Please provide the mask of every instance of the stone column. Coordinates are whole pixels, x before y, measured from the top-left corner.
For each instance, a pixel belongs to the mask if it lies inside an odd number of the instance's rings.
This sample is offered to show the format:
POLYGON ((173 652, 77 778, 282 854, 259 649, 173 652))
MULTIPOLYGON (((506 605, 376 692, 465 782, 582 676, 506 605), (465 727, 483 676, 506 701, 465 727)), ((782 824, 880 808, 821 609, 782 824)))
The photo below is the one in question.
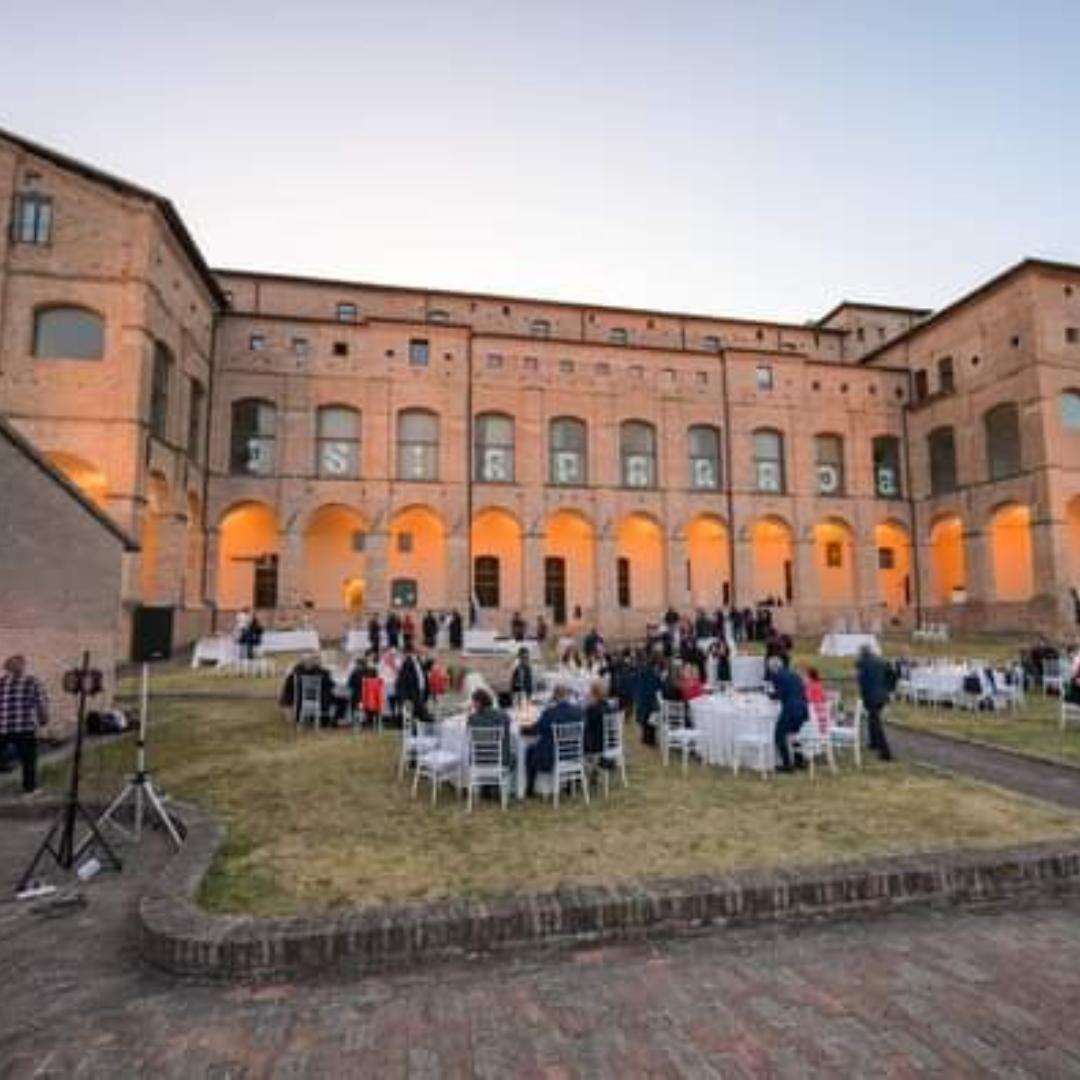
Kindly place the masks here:
POLYGON ((624 614, 618 607, 617 572, 617 544, 614 535, 606 535, 602 532, 597 538, 595 557, 595 584, 596 588, 595 617, 598 624, 603 625, 610 620, 621 620, 624 614))
POLYGON ((691 594, 687 584, 687 563, 689 552, 689 546, 685 534, 673 532, 667 540, 666 560, 667 564, 666 599, 666 607, 673 608, 681 614, 686 614, 690 611, 691 594))
POLYGON ((459 528, 446 535, 447 580, 446 599, 448 606, 459 608, 468 623, 467 614, 471 598, 472 584, 471 568, 468 564, 468 547, 464 533, 459 528))
POLYGON ((278 609, 283 613, 303 611, 303 536, 296 526, 279 532, 278 595, 278 609))
POLYGON ((540 532, 533 532, 533 527, 540 529, 539 522, 531 524, 526 522, 526 530, 523 535, 522 572, 522 586, 521 590, 525 617, 531 620, 545 610, 544 552, 545 536, 540 532))
POLYGON ((796 615, 796 630, 819 628, 822 620, 821 596, 816 563, 815 543, 812 529, 808 536, 798 536, 793 543, 794 583, 794 607, 796 615))
POLYGON ((389 535, 385 528, 379 527, 365 534, 365 608, 378 612, 381 618, 389 609, 390 595, 388 560, 389 535))
POLYGON ((736 533, 734 544, 734 586, 732 604, 741 609, 752 606, 757 598, 755 594, 753 547, 752 539, 745 526, 736 533))

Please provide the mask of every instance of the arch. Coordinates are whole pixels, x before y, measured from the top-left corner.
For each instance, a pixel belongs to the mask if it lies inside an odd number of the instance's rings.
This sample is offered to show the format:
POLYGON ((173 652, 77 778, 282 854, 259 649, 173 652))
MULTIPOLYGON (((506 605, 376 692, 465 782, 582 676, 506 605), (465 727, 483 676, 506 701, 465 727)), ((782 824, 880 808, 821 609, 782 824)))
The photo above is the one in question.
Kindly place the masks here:
POLYGON ((108 485, 105 473, 98 467, 78 456, 60 451, 48 451, 45 457, 72 483, 77 487, 93 502, 101 508, 106 508, 108 493, 108 485))
POLYGON ((187 606, 201 606, 202 596, 203 576, 202 572, 205 547, 205 535, 201 500, 195 492, 189 492, 187 498, 187 520, 185 542, 184 573, 184 596, 187 606))
POLYGON ((944 605, 963 601, 966 597, 967 579, 962 520, 956 515, 948 515, 936 520, 930 531, 930 550, 932 594, 936 603, 944 605))
POLYGON ((588 610, 595 606, 596 590, 596 574, 595 531, 591 521, 582 513, 572 510, 559 510, 549 517, 545 526, 544 552, 545 556, 545 606, 551 609, 553 619, 557 624, 566 622, 568 616, 577 608, 588 610))
POLYGON ((998 601, 1020 602, 1029 600, 1035 595, 1034 558, 1031 529, 1031 510, 1027 505, 1011 503, 998 508, 990 517, 989 534, 991 547, 995 596, 998 601))
POLYGON ((765 517, 754 522, 751 532, 752 560, 752 599, 756 602, 772 597, 778 597, 789 603, 793 598, 793 567, 794 539, 792 529, 783 519, 776 517, 765 517))
POLYGON ((92 309, 76 305, 49 304, 35 308, 33 316, 33 332, 31 348, 33 357, 42 358, 98 360, 105 356, 105 319, 100 313, 92 309))
POLYGON ((667 605, 665 544, 663 529, 653 516, 638 511, 627 516, 619 524, 617 532, 617 558, 619 562, 619 594, 617 601, 619 606, 637 611, 662 611, 667 605))
POLYGON ((140 574, 140 597, 145 602, 151 602, 161 598, 164 559, 170 503, 170 491, 167 479, 160 473, 154 472, 149 475, 147 490, 147 503, 143 518, 140 542, 141 551, 140 574))
POLYGON ((277 574, 280 549, 279 523, 275 510, 262 502, 243 502, 233 506, 222 515, 218 525, 219 545, 216 599, 218 607, 223 610, 239 610, 245 608, 277 608, 277 574))
POLYGON ((362 607, 366 588, 366 564, 363 541, 368 527, 359 511, 340 503, 327 503, 315 509, 309 517, 303 535, 302 601, 320 611, 357 611, 362 607))
POLYGON ((495 506, 482 510, 474 516, 471 528, 471 546, 473 561, 473 590, 480 606, 513 611, 522 609, 524 602, 522 587, 523 551, 523 531, 520 521, 509 511, 495 506), (480 560, 487 560, 480 568, 487 577, 487 589, 477 588, 477 569, 480 560))
POLYGON ((911 543, 908 531, 900 524, 887 520, 877 525, 874 531, 874 538, 877 555, 877 580, 879 601, 884 604, 890 615, 895 615, 909 607, 911 602, 911 543))
POLYGON ((448 605, 447 555, 446 532, 443 520, 427 506, 416 505, 397 511, 390 524, 389 577, 393 593, 393 581, 408 580, 416 583, 416 606, 426 608, 444 608, 448 605))
POLYGON ((813 529, 814 563, 818 584, 820 601, 824 606, 846 605, 853 604, 856 600, 855 533, 843 519, 832 517, 819 522, 813 529))
POLYGON ((1066 512, 1067 530, 1070 561, 1069 568, 1072 586, 1080 590, 1080 495, 1076 495, 1067 503, 1066 512))
POLYGON ((727 604, 730 599, 730 539, 728 527, 721 518, 710 514, 699 514, 691 520, 686 530, 689 567, 690 596, 692 605, 699 608, 714 609, 727 604))

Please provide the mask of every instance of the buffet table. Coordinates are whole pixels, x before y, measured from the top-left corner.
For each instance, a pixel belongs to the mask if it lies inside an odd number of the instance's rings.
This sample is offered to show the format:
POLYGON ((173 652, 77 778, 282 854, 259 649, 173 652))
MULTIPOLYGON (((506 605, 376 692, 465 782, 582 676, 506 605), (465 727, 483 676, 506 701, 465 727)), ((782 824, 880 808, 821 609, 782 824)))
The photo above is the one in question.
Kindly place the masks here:
POLYGON ((876 654, 881 654, 880 644, 876 635, 868 633, 843 633, 836 632, 825 634, 818 649, 821 656, 856 656, 864 646, 870 648, 876 654))

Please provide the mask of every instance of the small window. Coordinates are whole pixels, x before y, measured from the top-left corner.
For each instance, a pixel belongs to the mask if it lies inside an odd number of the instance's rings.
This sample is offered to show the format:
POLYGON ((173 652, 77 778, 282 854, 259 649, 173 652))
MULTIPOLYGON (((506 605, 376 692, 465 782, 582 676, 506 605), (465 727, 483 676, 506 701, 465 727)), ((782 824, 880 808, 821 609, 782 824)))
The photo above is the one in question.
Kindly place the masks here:
POLYGON ((605 362, 598 362, 595 366, 595 372, 597 376, 605 377, 611 375, 611 367, 609 363, 605 362))
POLYGON ((397 534, 396 541, 396 549, 398 554, 411 554, 414 549, 414 538, 412 532, 408 531, 402 531, 397 534))
POLYGON ((429 343, 427 339, 411 339, 409 342, 409 365, 427 367, 429 362, 429 343))
POLYGON ((773 373, 772 368, 767 365, 758 365, 756 369, 756 385, 758 390, 765 391, 770 391, 774 388, 773 373))
POLYGON ((669 383, 676 383, 676 371, 672 368, 665 368, 663 371, 664 378, 669 383))
POLYGON ((188 456, 194 461, 199 461, 201 457, 203 422, 203 415, 205 404, 206 390, 198 379, 190 379, 188 419, 187 450, 188 456))
POLYGON ((293 353, 298 357, 307 357, 310 350, 310 345, 307 337, 297 336, 292 338, 291 344, 293 353))
POLYGON ((696 371, 696 383, 699 385, 707 385, 709 380, 707 371, 696 371))
POLYGON ((51 240, 51 231, 53 211, 51 198, 34 192, 29 192, 17 195, 13 220, 13 240, 17 243, 37 245, 48 245, 51 240))
POLYGON ((1011 347, 1015 348, 1019 348, 1021 345, 1021 339, 1019 335, 1015 335, 1010 338, 1010 343, 1011 347))
POLYGON ((500 561, 498 557, 491 555, 481 555, 474 558, 474 593, 479 607, 489 609, 497 609, 500 605, 500 561))
POLYGON ((439 309, 432 309, 427 316, 428 323, 443 324, 450 322, 450 315, 448 311, 439 309))
POLYGON ((856 330, 856 337, 857 341, 861 342, 865 342, 865 329, 862 327, 858 327, 856 330))
POLYGON ((356 304, 347 302, 342 302, 337 305, 337 318, 339 322, 356 322, 358 318, 358 310, 356 304))
POLYGON ((341 341, 337 341, 333 343, 332 353, 336 357, 345 357, 349 355, 349 348, 348 343, 341 341))
POLYGON ((489 353, 486 357, 486 366, 490 369, 501 369, 504 365, 504 359, 502 354, 494 353, 489 353))
POLYGON ((363 553, 366 549, 366 534, 362 531, 356 530, 351 533, 351 541, 350 545, 351 549, 354 553, 363 553))
POLYGON ((105 324, 101 316, 81 308, 67 307, 50 307, 35 311, 32 353, 38 358, 75 359, 98 360, 104 357, 105 324))
POLYGON ((1067 343, 1074 344, 1080 342, 1080 328, 1074 327, 1067 327, 1065 331, 1065 338, 1067 343))
POLYGON ((156 341, 153 352, 151 379, 150 414, 149 419, 151 435, 165 442, 168 432, 169 395, 174 365, 172 355, 166 346, 156 341))
POLYGON ((713 335, 703 337, 702 346, 704 350, 712 352, 719 352, 721 349, 721 340, 719 336, 713 335))
POLYGON ((523 366, 526 371, 537 372, 539 367, 539 359, 535 356, 525 356, 523 359, 523 366))
POLYGON ((546 338, 550 337, 552 328, 549 320, 545 319, 533 319, 530 324, 530 332, 533 337, 540 338, 546 338))
POLYGON ((924 401, 929 395, 929 381, 928 372, 924 369, 918 369, 914 375, 914 394, 916 402, 924 401))
POLYGON ((644 368, 639 365, 634 365, 629 368, 629 374, 631 378, 638 380, 644 379, 644 368))
POLYGON ((629 609, 632 603, 631 586, 631 570, 630 559, 620 556, 617 560, 617 598, 618 606, 622 609, 629 609))
POLYGON ((559 370, 561 374, 573 374, 575 367, 573 359, 561 359, 559 362, 559 370))
POLYGON ((895 549, 886 547, 882 547, 878 549, 878 568, 881 570, 891 570, 895 569, 896 565, 895 549))
POLYGON ((618 345, 627 345, 629 342, 629 333, 627 329, 620 327, 612 327, 608 333, 608 339, 610 343, 618 345))
POLYGON ((954 367, 953 358, 951 356, 940 358, 937 365, 938 371, 938 381, 939 393, 945 395, 953 394, 955 390, 954 367))
POLYGON ((406 578, 396 578, 391 581, 391 605, 394 609, 415 608, 418 603, 418 585, 416 579, 406 578))
POLYGON ((261 353, 266 351, 266 339, 264 335, 260 334, 252 334, 249 339, 249 351, 261 353))
POLYGON ((1060 400, 1060 412, 1062 425, 1067 430, 1073 432, 1080 432, 1080 392, 1069 390, 1062 394, 1060 400))

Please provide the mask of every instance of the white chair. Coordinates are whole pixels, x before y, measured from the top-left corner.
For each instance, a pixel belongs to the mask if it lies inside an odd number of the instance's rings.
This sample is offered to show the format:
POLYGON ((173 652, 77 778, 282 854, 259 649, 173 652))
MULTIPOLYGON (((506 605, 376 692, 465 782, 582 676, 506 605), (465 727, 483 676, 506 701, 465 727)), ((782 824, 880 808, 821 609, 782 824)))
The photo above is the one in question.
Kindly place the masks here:
POLYGON ((498 786, 502 809, 506 811, 511 783, 511 773, 504 761, 503 734, 500 730, 491 727, 468 731, 468 759, 466 776, 467 794, 467 810, 471 813, 473 805, 473 793, 486 787, 498 786))
POLYGON ((435 732, 433 724, 420 721, 415 718, 411 703, 407 703, 403 706, 402 725, 402 734, 400 750, 398 776, 399 781, 404 777, 408 768, 421 756, 437 749, 439 744, 435 732))
POLYGON ((810 707, 810 718, 799 731, 788 738, 788 746, 792 753, 800 753, 807 762, 811 779, 815 777, 815 761, 818 756, 824 755, 831 771, 836 772, 836 765, 830 733, 832 726, 832 710, 828 701, 810 707))
POLYGON ((862 701, 856 701, 853 713, 850 720, 842 719, 840 713, 834 714, 829 730, 829 738, 833 751, 840 750, 851 750, 856 767, 862 768, 862 736, 864 707, 862 701))
POLYGON ((420 753, 416 756, 412 793, 415 799, 421 779, 429 779, 431 783, 431 800, 433 807, 437 802, 437 796, 440 785, 460 777, 462 766, 462 758, 452 750, 437 747, 420 753))
POLYGON ((565 784, 579 784, 585 801, 589 805, 588 782, 583 747, 584 725, 582 721, 564 724, 553 725, 554 742, 553 789, 553 805, 558 808, 561 788, 565 784))
POLYGON ((316 675, 306 675, 300 674, 297 678, 298 683, 299 705, 297 716, 297 729, 302 728, 310 723, 312 727, 317 728, 320 722, 322 714, 322 679, 316 675))
POLYGON ((1052 689, 1057 695, 1062 695, 1064 691, 1065 675, 1060 659, 1045 659, 1043 663, 1041 684, 1043 694, 1048 695, 1052 689))
POLYGON ((770 778, 775 770, 775 745, 772 726, 757 722, 736 734, 732 746, 732 774, 738 777, 744 754, 749 752, 752 757, 754 766, 764 780, 770 778))
POLYGON ((611 773, 617 770, 624 788, 628 786, 624 737, 625 723, 624 715, 620 710, 604 713, 603 722, 603 749, 600 756, 600 760, 603 766, 600 770, 603 780, 605 798, 609 797, 611 773))
POLYGON ((1060 717, 1060 729, 1063 733, 1067 730, 1070 723, 1080 726, 1080 705, 1069 702, 1063 698, 1061 702, 1060 717))
POLYGON ((696 729, 690 726, 688 708, 684 702, 664 700, 658 697, 660 709, 660 718, 658 737, 662 761, 665 766, 669 764, 671 749, 682 753, 684 774, 688 771, 689 754, 697 749, 701 733, 696 729))

